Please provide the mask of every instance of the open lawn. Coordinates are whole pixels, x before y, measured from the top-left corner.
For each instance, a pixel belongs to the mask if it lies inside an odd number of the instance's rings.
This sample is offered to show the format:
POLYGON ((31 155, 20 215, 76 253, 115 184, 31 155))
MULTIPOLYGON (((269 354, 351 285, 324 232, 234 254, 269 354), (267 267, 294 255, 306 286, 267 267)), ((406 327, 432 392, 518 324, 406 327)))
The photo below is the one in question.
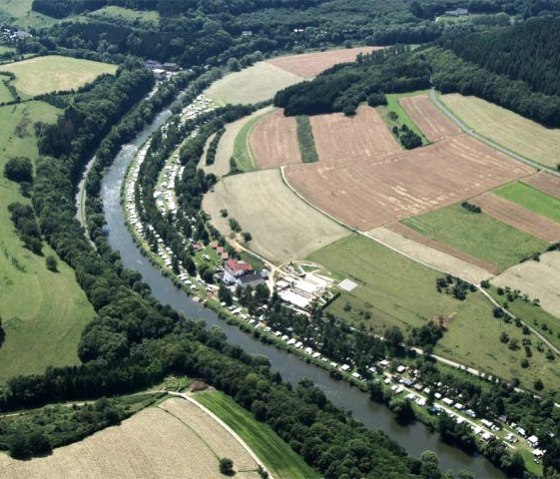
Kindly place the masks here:
POLYGON ((421 94, 417 95, 404 97, 400 99, 400 103, 410 119, 417 125, 428 140, 432 142, 440 141, 458 135, 462 133, 461 129, 436 107, 427 94, 421 94))
POLYGON ((17 77, 13 83, 19 93, 24 96, 31 97, 55 91, 67 91, 79 88, 92 81, 100 75, 105 73, 114 74, 118 66, 87 60, 53 55, 34 58, 1 66, 0 70, 14 73, 17 77))
POLYGON ((386 94, 387 106, 381 106, 377 108, 390 131, 395 125, 399 128, 404 125, 421 137, 424 145, 428 143, 428 139, 412 117, 401 103, 404 100, 409 97, 415 97, 422 94, 422 90, 417 92, 398 94, 386 94))
POLYGON ((359 53, 368 53, 383 47, 356 47, 358 48, 343 49, 299 54, 277 57, 266 62, 286 71, 304 78, 311 78, 321 73, 327 69, 339 63, 354 62, 359 53))
POLYGON ((499 196, 515 203, 537 214, 550 219, 560 224, 560 199, 551 196, 529 185, 520 182, 516 182, 504 186, 494 191, 495 194, 499 196))
POLYGON ((556 167, 560 162, 560 129, 548 129, 539 124, 498 106, 476 97, 465 97, 458 94, 441 95, 442 102, 467 125, 478 133, 515 152, 549 167, 556 167))
POLYGON ((462 250, 471 255, 494 264, 501 270, 505 269, 515 264, 537 252, 542 252, 547 248, 548 243, 535 237, 520 231, 483 213, 475 214, 466 210, 459 205, 454 205, 449 207, 437 210, 420 216, 404 219, 403 223, 428 237, 440 242, 462 250))
POLYGON ((508 269, 492 280, 492 285, 504 287, 508 286, 512 288, 520 290, 522 294, 527 294, 531 300, 539 298, 542 308, 558 318, 557 325, 557 329, 560 333, 560 290, 558 286, 560 283, 560 252, 550 252, 541 255, 539 261, 527 261, 508 269))
MULTIPOLYGON (((4 75, 0 75, 0 104, 2 103, 6 103, 14 100, 14 98, 12 94, 8 88, 5 83, 5 81, 9 81, 9 77, 4 75)), ((0 67, 0 72, 1 70, 1 65, 0 67)))
POLYGON ((275 479, 311 479, 321 477, 307 465, 300 456, 293 451, 269 426, 256 420, 249 412, 243 409, 232 399, 221 392, 214 391, 197 393, 193 397, 196 401, 202 404, 219 417, 240 436, 264 463, 275 479))
MULTIPOLYGON (((386 225, 402 218, 419 214, 466 199, 512 180, 532 174, 532 169, 466 135, 462 135, 409 151, 383 156, 373 156, 353 160, 353 151, 358 148, 351 135, 337 136, 334 128, 323 130, 323 139, 311 120, 320 161, 316 163, 286 166, 286 176, 291 185, 312 203, 346 224, 363 231, 386 225), (333 160, 346 152, 347 161, 325 162, 323 158, 323 150, 333 160)), ((362 139, 355 130, 355 138, 362 139)))
POLYGON ((281 69, 267 62, 259 62, 252 66, 237 72, 230 73, 223 78, 213 83, 208 90, 204 94, 219 105, 232 104, 250 104, 267 100, 272 99, 277 91, 302 81, 302 77, 281 69))
POLYGON ((158 26, 160 18, 158 11, 146 11, 136 10, 115 6, 108 6, 89 13, 85 16, 101 20, 113 20, 123 21, 131 24, 135 26, 150 27, 154 28, 158 26))
POLYGON ((330 312, 356 325, 362 323, 367 327, 382 333, 387 326, 398 326, 405 332, 422 325, 439 315, 447 317, 449 321, 448 330, 435 348, 435 353, 451 359, 457 359, 475 368, 508 378, 516 376, 520 378, 525 387, 531 388, 536 374, 540 374, 547 387, 560 387, 560 373, 555 362, 550 362, 534 347, 529 369, 521 369, 520 362, 526 355, 522 349, 513 351, 499 340, 502 331, 521 342, 522 333, 513 323, 507 324, 492 317, 492 305, 479 293, 469 293, 466 300, 460 301, 445 293, 437 293, 435 280, 443 275, 406 258, 363 236, 354 235, 336 242, 309 256, 309 260, 320 263, 332 272, 337 279, 349 278, 360 286, 350 293, 345 293, 327 308, 330 312))
POLYGON ((283 263, 295 259, 301 259, 318 249, 348 234, 348 231, 309 206, 288 188, 282 180, 280 170, 265 170, 257 172, 235 175, 224 178, 204 197, 203 210, 211 216, 211 222, 225 235, 230 235, 229 219, 234 218, 240 223, 242 230, 250 232, 253 238, 247 247, 275 263, 283 263), (226 208, 229 217, 225 218, 219 212, 226 208))
POLYGON ((219 459, 227 457, 233 460, 237 479, 259 479, 256 462, 234 437, 224 427, 194 404, 182 399, 175 398, 166 400, 158 406, 145 409, 125 421, 121 425, 105 429, 77 443, 57 449, 49 456, 26 461, 17 461, 0 454, 0 471, 8 471, 2 477, 33 479, 37 478, 74 477, 95 479, 105 477, 152 479, 224 479, 219 470, 219 459))
POLYGON ((33 123, 37 121, 54 122, 59 111, 42 101, 0 107, 0 307, 0 311, 6 336, 5 341, 0 348, 0 382, 15 374, 41 373, 48 365, 64 365, 78 363, 77 347, 82 329, 93 318, 95 314, 84 293, 77 284, 73 270, 59 259, 58 263, 59 273, 49 272, 45 265, 45 256, 56 255, 45 243, 43 250, 44 256, 38 256, 23 247, 14 230, 7 207, 12 202, 30 202, 21 196, 18 186, 3 177, 5 162, 12 156, 26 156, 35 161, 38 155, 33 123))

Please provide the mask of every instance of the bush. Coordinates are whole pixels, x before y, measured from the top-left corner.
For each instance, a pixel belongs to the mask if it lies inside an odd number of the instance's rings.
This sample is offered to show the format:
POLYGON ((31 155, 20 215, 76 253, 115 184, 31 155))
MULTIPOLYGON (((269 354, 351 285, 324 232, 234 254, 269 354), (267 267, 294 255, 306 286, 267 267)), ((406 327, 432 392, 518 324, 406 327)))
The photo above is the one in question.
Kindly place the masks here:
POLYGON ((30 183, 33 179, 33 167, 30 159, 25 157, 17 157, 9 159, 5 166, 4 171, 4 176, 10 180, 15 181, 19 183, 26 182, 30 183))
POLYGON ((46 266, 48 270, 54 272, 58 272, 58 267, 57 269, 58 264, 56 259, 54 256, 50 255, 46 257, 46 266))
POLYGON ((227 458, 221 458, 219 462, 219 467, 220 473, 227 476, 231 476, 235 475, 235 472, 233 468, 233 462, 231 459, 227 458))

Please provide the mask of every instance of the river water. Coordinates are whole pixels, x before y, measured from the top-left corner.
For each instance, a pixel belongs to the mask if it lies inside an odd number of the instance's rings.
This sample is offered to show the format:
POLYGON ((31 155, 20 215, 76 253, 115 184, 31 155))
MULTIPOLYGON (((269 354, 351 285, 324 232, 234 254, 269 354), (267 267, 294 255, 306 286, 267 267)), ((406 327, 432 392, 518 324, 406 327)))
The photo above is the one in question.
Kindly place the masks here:
POLYGON ((264 355, 268 358, 273 369, 281 374, 284 380, 295 384, 302 378, 309 378, 323 390, 332 403, 352 412, 354 418, 372 429, 384 431, 389 437, 398 443, 411 455, 417 456, 426 450, 434 451, 439 457, 442 471, 450 469, 457 471, 464 469, 475 473, 477 478, 502 478, 506 476, 481 456, 472 457, 442 442, 437 434, 432 433, 423 424, 419 423, 403 427, 396 423, 391 412, 386 407, 370 401, 368 395, 342 381, 333 380, 327 372, 285 352, 264 344, 247 334, 219 319, 215 313, 204 308, 175 287, 169 279, 164 277, 140 252, 125 224, 123 211, 120 201, 121 188, 127 168, 140 146, 170 117, 170 111, 166 110, 159 114, 152 123, 141 132, 133 142, 123 147, 111 167, 104 176, 101 192, 108 229, 108 240, 113 249, 120 252, 124 266, 142 273, 143 280, 151 287, 153 296, 163 304, 167 304, 186 316, 204 320, 208 326, 218 326, 224 331, 230 343, 241 346, 247 353, 264 355))

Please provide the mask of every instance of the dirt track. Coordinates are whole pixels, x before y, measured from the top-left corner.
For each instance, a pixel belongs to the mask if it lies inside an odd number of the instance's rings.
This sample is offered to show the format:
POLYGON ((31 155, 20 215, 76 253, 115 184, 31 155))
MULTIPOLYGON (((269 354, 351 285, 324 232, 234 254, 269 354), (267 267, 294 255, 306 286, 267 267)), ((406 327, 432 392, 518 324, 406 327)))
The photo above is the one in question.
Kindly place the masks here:
POLYGON ((278 110, 267 115, 261 120, 257 124, 251 133, 249 141, 251 150, 255 159, 258 169, 275 168, 295 163, 301 163, 301 157, 297 135, 297 126, 295 117, 285 117, 282 110, 278 110))
POLYGON ((512 202, 499 197, 491 193, 487 193, 473 199, 472 203, 478 205, 482 208, 483 212, 515 228, 542 239, 551 243, 560 240, 560 225, 553 221, 524 208, 512 202))
POLYGON ((542 191, 547 194, 555 197, 560 199, 560 177, 554 176, 545 172, 541 172, 536 175, 525 179, 524 178, 523 182, 532 186, 542 191))
POLYGON ((509 181, 531 174, 532 169, 466 135, 461 135, 426 147, 385 157, 335 163, 319 163, 300 165, 289 165, 285 170, 288 181, 313 204, 350 226, 365 231, 393 222, 403 217, 423 213, 482 193, 509 181))
POLYGON ((401 98, 400 103, 414 123, 419 127, 429 141, 436 142, 459 135, 462 133, 458 126, 456 125, 435 106, 427 94, 401 98))
POLYGON ((317 152, 321 162, 345 162, 351 160, 370 159, 402 152, 402 150, 376 110, 366 106, 361 106, 354 117, 347 117, 340 113, 312 116, 310 119, 317 152))
POLYGON ((367 53, 384 47, 358 47, 360 48, 345 49, 321 52, 284 56, 268 60, 267 62, 286 71, 302 77, 309 78, 316 76, 331 67, 339 63, 350 62, 355 61, 356 57, 359 53, 367 53))

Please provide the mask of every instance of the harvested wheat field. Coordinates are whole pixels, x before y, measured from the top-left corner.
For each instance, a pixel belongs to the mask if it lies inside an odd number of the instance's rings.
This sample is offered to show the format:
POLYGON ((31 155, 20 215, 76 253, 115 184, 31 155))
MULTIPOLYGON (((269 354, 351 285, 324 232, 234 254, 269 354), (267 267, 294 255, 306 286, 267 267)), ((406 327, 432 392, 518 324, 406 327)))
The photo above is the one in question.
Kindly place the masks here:
POLYGON ((252 130, 249 142, 251 151, 255 159, 257 167, 261 169, 270 168, 275 168, 294 163, 301 163, 301 155, 297 135, 297 126, 295 117, 285 117, 282 110, 277 110, 267 115, 260 120, 252 130))
POLYGON ((430 142, 435 142, 461 134, 462 132, 458 126, 454 123, 434 105, 427 94, 409 97, 405 97, 400 100, 401 105, 412 120, 421 130, 430 142))
POLYGON ((230 172, 230 160, 234 153, 234 147, 235 141, 243 127, 247 124, 254 121, 262 115, 271 111, 273 107, 267 107, 257 111, 250 115, 242 118, 225 126, 225 131, 220 140, 216 153, 214 164, 209 166, 205 165, 203 167, 204 171, 208 174, 212 173, 218 176, 224 176, 230 172))
POLYGON ((276 263, 284 263, 291 260, 304 258, 313 252, 349 234, 347 230, 309 206, 287 187, 282 180, 280 170, 265 170, 223 178, 214 188, 214 192, 205 195, 203 202, 203 210, 211 216, 211 222, 224 235, 230 235, 229 218, 235 218, 240 224, 243 230, 251 233, 253 239, 248 245, 250 249, 276 263), (223 209, 227 209, 229 217, 225 218, 219 212, 223 209))
POLYGON ((519 289, 521 293, 526 294, 532 299, 539 299, 542 308, 551 314, 560 318, 560 290, 557 285, 560 284, 560 252, 550 252, 540 255, 540 261, 526 261, 510 268, 492 280, 492 285, 504 287, 508 286, 514 289, 519 289))
POLYGON ((219 105, 230 104, 250 104, 267 100, 272 99, 277 91, 302 81, 302 77, 277 67, 267 62, 260 62, 239 72, 231 73, 227 75, 223 78, 215 82, 206 90, 205 95, 210 98, 219 105))
POLYGON ((548 129, 537 123, 527 119, 508 110, 476 97, 467 97, 455 94, 441 96, 442 102, 467 125, 478 133, 519 154, 547 166, 554 167, 560 162, 560 129, 548 129))
POLYGON ((473 256, 457 248, 455 248, 430 238, 400 222, 396 222, 387 226, 386 229, 413 242, 436 250, 453 257, 476 268, 479 272, 484 271, 485 276, 490 276, 499 270, 496 265, 473 256))
POLYGON ((491 193, 487 193, 473 199, 472 202, 482 208, 483 212, 515 228, 542 239, 551 243, 560 240, 560 224, 520 206, 513 202, 509 201, 491 193))
POLYGON ((238 472, 235 477, 250 479, 258 479, 257 463, 237 440, 222 426, 192 403, 182 399, 169 399, 159 406, 143 410, 121 424, 101 431, 77 443, 55 450, 52 455, 27 461, 17 461, 0 454, 0 477, 13 479, 56 478, 63 477, 80 479, 110 477, 120 478, 205 479, 222 479, 219 469, 218 458, 229 457, 234 461, 234 467, 238 472))
POLYGON ((505 155, 466 135, 461 135, 432 145, 377 160, 369 159, 336 163, 318 163, 288 166, 285 171, 289 183, 314 205, 348 225, 363 231, 367 231, 392 222, 400 218, 426 212, 476 195, 515 179, 531 174, 533 169, 505 155))
POLYGON ((311 116, 310 119, 316 148, 321 162, 345 162, 351 160, 371 159, 402 152, 401 148, 377 111, 369 106, 360 106, 355 116, 348 117, 341 113, 311 116))
POLYGON ((541 172, 536 175, 523 179, 523 182, 536 188, 549 195, 560 199, 560 177, 549 174, 550 173, 541 172))
POLYGON ((359 53, 369 53, 375 50, 378 50, 384 47, 360 47, 356 48, 292 55, 279 57, 266 61, 270 64, 296 75, 306 78, 311 78, 316 76, 331 67, 339 63, 354 62, 359 53))

